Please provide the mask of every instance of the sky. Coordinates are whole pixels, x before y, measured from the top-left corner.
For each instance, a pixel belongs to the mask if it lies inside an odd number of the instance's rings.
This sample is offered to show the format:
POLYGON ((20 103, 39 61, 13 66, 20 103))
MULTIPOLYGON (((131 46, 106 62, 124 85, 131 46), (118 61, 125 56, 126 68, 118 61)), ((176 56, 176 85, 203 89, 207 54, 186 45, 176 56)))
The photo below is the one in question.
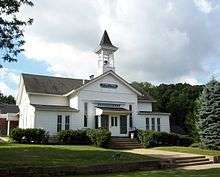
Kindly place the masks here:
POLYGON ((26 28, 25 33, 25 52, 20 55, 17 63, 2 63, 3 67, 0 71, 0 92, 7 95, 11 94, 15 96, 17 92, 20 74, 26 73, 40 74, 67 77, 88 79, 91 74, 96 74, 97 66, 97 57, 94 51, 98 45, 105 29, 107 30, 113 44, 120 48, 115 54, 115 60, 116 72, 125 79, 130 82, 135 81, 150 82, 157 85, 163 83, 175 83, 204 84, 213 77, 220 80, 220 42, 219 38, 220 34, 220 0, 101 0, 64 0, 60 1, 48 0, 37 0, 34 7, 25 7, 21 9, 20 17, 26 19, 30 17, 34 19, 33 25, 26 28))

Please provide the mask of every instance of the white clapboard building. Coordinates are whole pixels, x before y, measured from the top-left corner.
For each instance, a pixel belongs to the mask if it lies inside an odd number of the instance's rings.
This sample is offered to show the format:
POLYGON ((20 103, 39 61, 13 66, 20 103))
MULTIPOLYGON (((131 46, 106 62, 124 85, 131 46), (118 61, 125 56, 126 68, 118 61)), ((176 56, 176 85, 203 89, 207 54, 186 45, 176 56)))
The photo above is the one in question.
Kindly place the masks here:
POLYGON ((21 74, 17 100, 17 104, 20 110, 19 117, 19 128, 42 128, 49 132, 52 136, 53 135, 62 130, 104 127, 110 131, 113 136, 125 137, 129 135, 129 131, 136 129, 152 130, 170 132, 169 113, 152 112, 152 103, 155 102, 149 95, 144 95, 137 90, 115 72, 114 55, 118 48, 113 45, 112 44, 106 31, 105 31, 98 47, 95 52, 97 55, 98 66, 97 77, 91 76, 89 80, 81 79, 66 78, 46 76, 41 75, 25 74, 21 74))

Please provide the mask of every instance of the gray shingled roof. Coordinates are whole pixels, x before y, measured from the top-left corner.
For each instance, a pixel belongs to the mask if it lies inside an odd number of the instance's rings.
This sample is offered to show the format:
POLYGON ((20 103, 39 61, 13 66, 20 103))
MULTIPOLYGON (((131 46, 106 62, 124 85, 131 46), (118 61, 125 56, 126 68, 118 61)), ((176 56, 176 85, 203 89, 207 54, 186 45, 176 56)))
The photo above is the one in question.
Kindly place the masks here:
POLYGON ((14 113, 18 113, 19 111, 18 105, 17 107, 15 104, 0 104, 0 114, 14 113))
MULTIPOLYGON (((73 90, 77 89, 83 85, 83 81, 84 83, 84 84, 89 82, 90 80, 77 79, 67 78, 58 77, 39 75, 29 74, 25 74, 23 73, 22 75, 24 82, 25 87, 27 92, 36 93, 48 94, 63 95, 68 93, 73 90)), ((155 101, 151 96, 146 93, 142 96, 138 96, 138 101, 155 101)))
POLYGON ((141 101, 139 102, 144 101, 150 101, 155 102, 155 99, 154 101, 153 96, 152 98, 149 94, 145 93, 144 95, 140 96, 138 96, 138 101, 141 101))
POLYGON ((64 111, 74 111, 75 112, 79 110, 72 108, 68 106, 53 105, 48 105, 34 104, 30 104, 33 106, 38 110, 49 110, 64 111))
POLYGON ((88 81, 90 80, 77 79, 65 78, 49 76, 38 75, 30 74, 22 74, 22 75, 24 82, 25 87, 27 92, 36 93, 51 94, 62 95, 67 93, 82 86, 84 81, 84 83, 90 82, 88 81))

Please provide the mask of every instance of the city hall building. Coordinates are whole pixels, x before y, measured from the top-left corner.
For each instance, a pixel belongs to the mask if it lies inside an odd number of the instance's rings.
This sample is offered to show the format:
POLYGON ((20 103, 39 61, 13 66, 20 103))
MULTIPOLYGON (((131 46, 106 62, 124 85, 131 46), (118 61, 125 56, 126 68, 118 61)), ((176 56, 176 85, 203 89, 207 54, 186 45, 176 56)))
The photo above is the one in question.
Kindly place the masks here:
POLYGON ((42 128, 49 132, 49 134, 53 135, 62 130, 76 129, 95 128, 102 127, 107 129, 111 132, 112 136, 121 137, 125 137, 129 135, 129 131, 136 129, 153 130, 166 132, 170 132, 169 113, 152 112, 152 105, 155 100, 150 96, 142 93, 135 89, 134 87, 115 72, 114 55, 118 48, 112 44, 107 32, 105 31, 98 47, 95 52, 97 55, 98 68, 96 77, 92 76, 88 80, 84 79, 79 79, 56 77, 40 75, 26 74, 21 74, 17 100, 17 104, 19 108, 19 128, 42 128))

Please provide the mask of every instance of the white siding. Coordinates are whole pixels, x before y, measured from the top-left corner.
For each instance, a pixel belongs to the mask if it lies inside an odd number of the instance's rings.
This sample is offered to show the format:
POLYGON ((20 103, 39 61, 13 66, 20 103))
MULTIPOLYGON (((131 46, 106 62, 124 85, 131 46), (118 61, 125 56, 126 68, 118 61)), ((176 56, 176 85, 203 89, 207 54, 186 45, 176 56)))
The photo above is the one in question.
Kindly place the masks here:
POLYGON ((141 129, 146 130, 146 118, 149 118, 149 125, 151 130, 151 118, 155 118, 155 130, 157 130, 157 118, 160 118, 160 124, 161 130, 159 131, 164 132, 168 132, 169 134, 170 130, 169 115, 157 114, 159 115, 150 114, 148 115, 136 115, 134 122, 134 126, 138 129, 141 129))
POLYGON ((20 111, 19 124, 19 128, 34 128, 35 125, 34 116, 35 118, 34 109, 30 104, 30 102, 28 94, 27 94, 25 89, 23 85, 21 96, 21 100, 18 106, 19 106, 20 111))
POLYGON ((70 107, 74 108, 78 110, 79 108, 78 96, 76 94, 74 97, 70 98, 70 107))
POLYGON ((36 128, 42 128, 49 132, 49 134, 53 135, 57 133, 57 117, 58 115, 62 115, 62 130, 66 129, 65 128, 65 116, 68 115, 70 116, 70 129, 76 130, 77 129, 81 129, 82 127, 80 121, 80 119, 77 114, 79 113, 65 112, 47 111, 36 111, 36 128))
POLYGON ((152 103, 139 103, 138 101, 138 111, 152 111, 152 103))
MULTIPOLYGON (((119 102, 123 103, 123 107, 127 109, 129 109, 129 105, 131 104, 133 108, 134 111, 137 110, 137 94, 132 91, 125 85, 112 76, 110 75, 105 76, 105 77, 90 85, 89 85, 79 92, 78 97, 78 101, 79 115, 81 122, 82 127, 84 123, 83 114, 84 116, 84 109, 83 111, 84 103, 87 102, 88 104, 88 128, 95 128, 95 105, 94 103, 101 101, 116 103, 119 102), (116 84, 119 86, 115 89, 107 88, 104 88, 100 87, 100 83, 107 83, 116 84)), ((75 98, 74 97, 69 99, 71 100, 75 98)), ((74 102, 73 100, 72 103, 74 102)))
POLYGON ((33 104, 49 105, 68 105, 68 101, 67 97, 62 96, 46 95, 42 95, 30 94, 30 103, 33 104))

